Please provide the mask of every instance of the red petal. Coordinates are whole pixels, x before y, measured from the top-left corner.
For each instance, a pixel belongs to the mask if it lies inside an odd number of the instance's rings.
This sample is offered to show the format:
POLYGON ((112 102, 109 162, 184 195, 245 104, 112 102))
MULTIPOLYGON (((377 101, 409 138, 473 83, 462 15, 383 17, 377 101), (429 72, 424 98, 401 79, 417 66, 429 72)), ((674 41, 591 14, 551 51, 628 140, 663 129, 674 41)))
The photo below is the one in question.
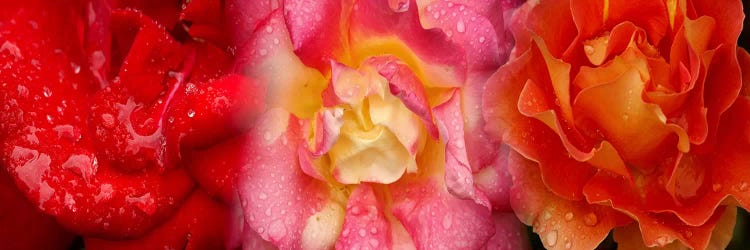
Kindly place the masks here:
POLYGON ((227 209, 224 205, 213 200, 205 192, 197 191, 190 196, 172 218, 142 237, 130 240, 109 241, 90 237, 86 237, 84 241, 86 248, 93 249, 175 249, 179 248, 188 249, 222 249, 225 245, 225 232, 228 228, 228 216, 227 209))
POLYGON ((0 200, 4 201, 0 207, 0 236, 0 244, 10 249, 68 249, 73 240, 73 235, 65 230, 52 218, 38 211, 24 196, 16 187, 12 180, 7 175, 4 170, 0 170, 0 200))

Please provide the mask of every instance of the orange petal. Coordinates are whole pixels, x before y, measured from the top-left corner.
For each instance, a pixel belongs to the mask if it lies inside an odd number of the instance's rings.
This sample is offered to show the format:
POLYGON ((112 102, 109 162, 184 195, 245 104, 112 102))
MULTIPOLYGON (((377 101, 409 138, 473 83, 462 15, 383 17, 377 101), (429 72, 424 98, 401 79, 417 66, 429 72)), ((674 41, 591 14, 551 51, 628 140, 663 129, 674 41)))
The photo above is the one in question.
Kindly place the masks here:
POLYGON ((511 191, 511 203, 517 215, 523 223, 534 226, 534 231, 539 234, 544 245, 548 249, 593 249, 606 237, 611 229, 618 225, 629 222, 628 218, 606 206, 588 204, 584 201, 570 201, 549 192, 543 184, 538 166, 534 163, 525 159, 515 152, 511 152, 509 159, 509 170, 514 179, 511 191))

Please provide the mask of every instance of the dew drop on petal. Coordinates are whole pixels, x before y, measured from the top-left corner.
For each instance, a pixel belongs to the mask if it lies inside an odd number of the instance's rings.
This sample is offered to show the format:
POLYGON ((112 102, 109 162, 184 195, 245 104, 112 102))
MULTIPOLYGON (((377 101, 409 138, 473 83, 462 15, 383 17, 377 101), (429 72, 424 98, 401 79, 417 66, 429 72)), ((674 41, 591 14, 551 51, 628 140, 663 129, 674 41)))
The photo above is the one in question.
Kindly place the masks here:
POLYGON ((716 183, 712 185, 712 190, 715 192, 719 192, 722 188, 722 184, 718 183, 716 183))
POLYGON ((462 33, 466 31, 466 27, 464 22, 461 20, 459 20, 456 25, 456 31, 460 33, 462 33))
POLYGON ((595 52, 594 47, 590 45, 584 45, 584 50, 586 54, 591 55, 595 52))
POLYGON ((548 246, 553 247, 556 245, 558 235, 556 230, 551 230, 545 235, 545 239, 548 246))
POLYGON ((195 116, 195 111, 191 109, 189 111, 188 109, 187 116, 191 118, 195 116))
POLYGON ((596 215, 592 212, 585 215, 583 219, 584 219, 584 224, 588 226, 594 226, 598 223, 598 219, 596 215))
POLYGON ((571 221, 573 218, 573 213, 571 212, 567 212, 564 216, 565 220, 567 221, 571 221))

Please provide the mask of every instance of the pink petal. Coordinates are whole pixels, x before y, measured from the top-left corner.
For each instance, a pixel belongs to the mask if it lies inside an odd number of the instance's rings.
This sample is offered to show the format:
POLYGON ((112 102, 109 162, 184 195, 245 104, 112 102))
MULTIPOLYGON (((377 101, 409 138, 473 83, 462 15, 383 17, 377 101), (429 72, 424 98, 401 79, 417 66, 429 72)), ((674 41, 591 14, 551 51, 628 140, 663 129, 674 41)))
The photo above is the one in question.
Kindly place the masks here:
POLYGON ((372 56, 387 54, 393 54, 404 60, 422 81, 431 85, 443 87, 454 86, 461 86, 465 83, 467 73, 466 58, 462 48, 451 42, 449 38, 441 31, 434 29, 424 29, 421 25, 416 8, 410 8, 410 3, 395 11, 390 8, 387 0, 359 0, 354 5, 350 21, 350 32, 349 41, 352 46, 353 57, 355 62, 361 62, 372 56), (394 42, 398 46, 389 46, 389 42, 394 42), (406 52, 401 45, 406 45, 406 52))
POLYGON ((384 57, 374 57, 367 60, 366 64, 374 65, 377 69, 379 74, 386 78, 389 82, 390 92, 401 100, 407 108, 413 112, 421 118, 430 135, 434 138, 438 138, 438 131, 433 121, 432 113, 430 111, 430 107, 423 84, 407 65, 402 62, 397 58, 392 56, 386 56, 384 57))
MULTIPOLYGON (((501 61, 500 55, 505 51, 500 51, 499 44, 498 38, 503 38, 496 35, 494 26, 487 17, 493 17, 500 20, 499 27, 504 33, 502 25, 502 12, 498 11, 486 17, 482 15, 466 5, 447 1, 435 1, 427 6, 422 20, 427 27, 436 27, 442 29, 452 41, 458 44, 464 49, 470 70, 488 70, 495 69, 500 65, 501 61)), ((498 4, 497 9, 502 9, 498 4)))
POLYGON ((342 12, 343 8, 342 1, 336 0, 319 0, 315 1, 305 0, 284 0, 284 10, 287 27, 288 27, 295 53, 305 64, 324 72, 329 68, 328 60, 342 57, 343 53, 344 36, 341 34, 342 12))
POLYGON ((377 196, 372 186, 366 183, 362 183, 356 187, 350 196, 347 206, 343 229, 341 235, 336 243, 336 249, 391 249, 391 232, 389 223, 385 216, 383 211, 385 205, 382 199, 377 196))
POLYGON ((445 153, 445 180, 448 191, 460 198, 470 199, 475 197, 474 183, 471 166, 468 161, 465 147, 464 132, 464 123, 461 110, 460 101, 460 96, 458 91, 454 91, 450 99, 444 103, 436 107, 434 110, 438 126, 446 144, 445 153))
POLYGON ((483 246, 494 233, 493 224, 489 210, 471 200, 465 200, 457 198, 450 194, 445 187, 433 178, 425 180, 415 180, 403 179, 390 187, 393 199, 393 205, 392 210, 395 217, 401 222, 412 237, 417 249, 477 249, 483 246))
POLYGON ((509 198, 512 181, 507 169, 509 148, 507 145, 502 145, 497 151, 499 152, 495 161, 488 166, 474 173, 474 182, 478 191, 482 192, 488 198, 493 210, 498 211, 512 211, 509 198))
POLYGON ((285 111, 278 109, 273 109, 266 112, 258 121, 251 135, 253 138, 244 150, 249 159, 238 179, 238 187, 242 206, 245 213, 245 221, 264 239, 281 248, 289 248, 300 246, 302 242, 302 233, 306 225, 307 218, 321 208, 328 195, 327 187, 322 183, 304 174, 299 167, 297 157, 297 150, 299 143, 299 124, 296 118, 285 111))
POLYGON ((514 213, 493 213, 493 218, 495 225, 495 234, 487 243, 487 250, 512 250, 531 249, 530 242, 527 236, 526 230, 523 224, 518 219, 514 213))

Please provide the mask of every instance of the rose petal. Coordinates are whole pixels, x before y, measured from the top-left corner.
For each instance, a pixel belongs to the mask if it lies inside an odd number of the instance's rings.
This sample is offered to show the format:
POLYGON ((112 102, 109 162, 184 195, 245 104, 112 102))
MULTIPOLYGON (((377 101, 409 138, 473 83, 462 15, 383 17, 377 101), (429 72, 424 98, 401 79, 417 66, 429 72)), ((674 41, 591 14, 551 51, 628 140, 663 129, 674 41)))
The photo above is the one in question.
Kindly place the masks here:
POLYGON ((283 17, 281 10, 275 11, 259 24, 258 30, 263 31, 254 33, 248 42, 238 49, 235 70, 245 74, 266 84, 267 91, 266 96, 267 105, 274 107, 282 107, 301 118, 310 118, 321 106, 322 102, 320 94, 328 83, 320 72, 304 65, 294 53, 291 41, 283 17), (284 69, 284 74, 277 74, 279 69, 284 69))
MULTIPOLYGON (((249 157, 238 179, 238 187, 242 206, 244 210, 246 222, 265 240, 269 241, 280 248, 288 248, 301 245, 305 242, 303 232, 309 222, 308 218, 318 211, 323 209, 329 194, 328 187, 323 183, 309 177, 300 170, 297 158, 297 149, 300 142, 299 137, 299 125, 297 119, 281 109, 271 109, 257 120, 255 128, 251 133, 250 143, 243 148, 243 154, 249 157)), ((323 218, 323 222, 331 224, 332 222, 323 218)))
POLYGON ((367 60, 364 64, 376 66, 379 74, 388 80, 389 88, 391 94, 399 98, 404 105, 415 114, 421 118, 429 134, 434 138, 438 137, 437 129, 433 121, 433 117, 430 111, 430 107, 424 87, 424 84, 415 76, 413 71, 405 64, 396 58, 391 56, 385 57, 373 57, 367 60))
POLYGON ((342 232, 336 243, 336 249, 368 248, 371 249, 390 249, 392 244, 390 225, 384 214, 384 202, 379 198, 370 184, 363 183, 357 186, 349 197, 347 205, 343 228, 342 232))
MULTIPOLYGON (((733 231, 736 220, 736 208, 727 208, 717 223, 710 237, 711 237, 705 249, 725 249, 733 236, 733 231)), ((648 249, 645 245, 640 231, 635 223, 628 226, 620 228, 616 228, 614 231, 614 238, 617 243, 619 248, 627 250, 634 249, 648 249)), ((678 241, 675 241, 661 248, 665 249, 683 249, 686 247, 678 241)))
POLYGON ((534 162, 524 159, 524 157, 512 151, 508 161, 510 174, 514 177, 513 186, 511 190, 511 203, 516 214, 523 223, 533 226, 535 232, 539 234, 545 247, 549 249, 569 249, 574 248, 593 249, 605 238, 610 230, 616 226, 630 222, 626 217, 606 206, 594 205, 581 201, 568 201, 548 191, 541 179, 542 175, 534 162))
POLYGON ((311 1, 305 0, 284 0, 284 8, 285 18, 295 53, 305 64, 324 72, 330 67, 329 60, 336 58, 342 58, 344 52, 345 36, 342 31, 342 19, 344 10, 349 8, 342 1, 334 0, 311 1))
MULTIPOLYGON (((583 196, 581 190, 590 177, 594 174, 594 169, 589 166, 570 157, 568 151, 575 146, 565 147, 560 138, 568 133, 559 134, 549 126, 537 119, 524 116, 519 111, 519 105, 525 104, 519 101, 519 97, 525 82, 530 78, 549 76, 544 68, 545 63, 536 60, 543 60, 538 49, 533 49, 527 53, 503 66, 488 80, 483 98, 484 117, 487 122, 485 128, 489 135, 508 144, 515 150, 530 159, 540 162, 544 180, 554 193, 572 200, 581 200, 583 196), (561 174, 571 177, 565 180, 558 178, 561 174)), ((562 128, 557 131, 567 131, 562 128)))
MULTIPOLYGON (((435 1, 426 6, 421 19, 426 28, 431 28, 436 27, 442 29, 452 41, 458 44, 464 49, 470 70, 482 70, 495 69, 501 62, 500 54, 506 51, 501 51, 499 46, 500 42, 504 42, 504 36, 499 36, 495 31, 495 27, 487 17, 476 12, 473 8, 467 8, 467 5, 448 1, 435 1)), ((496 11, 490 17, 500 21, 499 25, 502 27, 502 12, 496 11)), ((498 3, 495 8, 502 10, 498 3)))
POLYGON ((525 227, 518 220, 515 214, 511 213, 493 213, 493 219, 495 223, 495 233, 492 238, 489 239, 486 246, 488 250, 496 250, 531 249, 530 243, 525 227))
POLYGON ((448 191, 460 198, 471 199, 475 198, 475 190, 471 167, 469 164, 465 147, 465 141, 463 137, 464 131, 464 127, 458 91, 454 91, 452 97, 446 102, 434 108, 434 110, 438 126, 445 142, 445 181, 448 191))
POLYGON ((153 249, 157 248, 211 249, 224 248, 225 234, 228 216, 227 209, 224 205, 213 200, 205 193, 199 190, 193 193, 170 219, 146 235, 136 239, 111 241, 90 237, 83 238, 87 248, 94 249, 153 249))
POLYGON ((350 31, 349 42, 352 46, 353 65, 358 65, 369 57, 386 54, 394 55, 408 65, 419 79, 428 86, 451 87, 463 86, 466 79, 466 56, 462 53, 442 53, 446 51, 462 51, 462 49, 450 41, 447 36, 438 30, 426 30, 420 25, 418 11, 414 8, 405 7, 404 12, 397 12, 390 8, 386 0, 358 0, 354 5, 350 21, 350 31))
POLYGON ((460 248, 475 249, 485 245, 494 233, 493 224, 489 210, 471 200, 460 199, 450 194, 437 178, 433 175, 433 179, 412 180, 404 178, 389 187, 394 201, 392 209, 394 216, 401 222, 412 237, 417 249, 448 248, 460 248))
POLYGON ((499 152, 496 160, 490 165, 474 173, 473 177, 477 190, 486 195, 492 206, 493 211, 498 211, 507 212, 512 211, 509 198, 510 192, 510 188, 512 184, 511 177, 507 170, 507 160, 509 149, 507 145, 501 145, 498 151, 499 152))
POLYGON ((0 207, 0 226, 0 240, 4 247, 15 249, 68 249, 72 242, 74 237, 71 233, 67 232, 52 218, 38 211, 16 187, 12 179, 8 177, 4 170, 0 170, 0 199, 4 202, 0 207), (18 230, 21 228, 25 230, 18 230))

